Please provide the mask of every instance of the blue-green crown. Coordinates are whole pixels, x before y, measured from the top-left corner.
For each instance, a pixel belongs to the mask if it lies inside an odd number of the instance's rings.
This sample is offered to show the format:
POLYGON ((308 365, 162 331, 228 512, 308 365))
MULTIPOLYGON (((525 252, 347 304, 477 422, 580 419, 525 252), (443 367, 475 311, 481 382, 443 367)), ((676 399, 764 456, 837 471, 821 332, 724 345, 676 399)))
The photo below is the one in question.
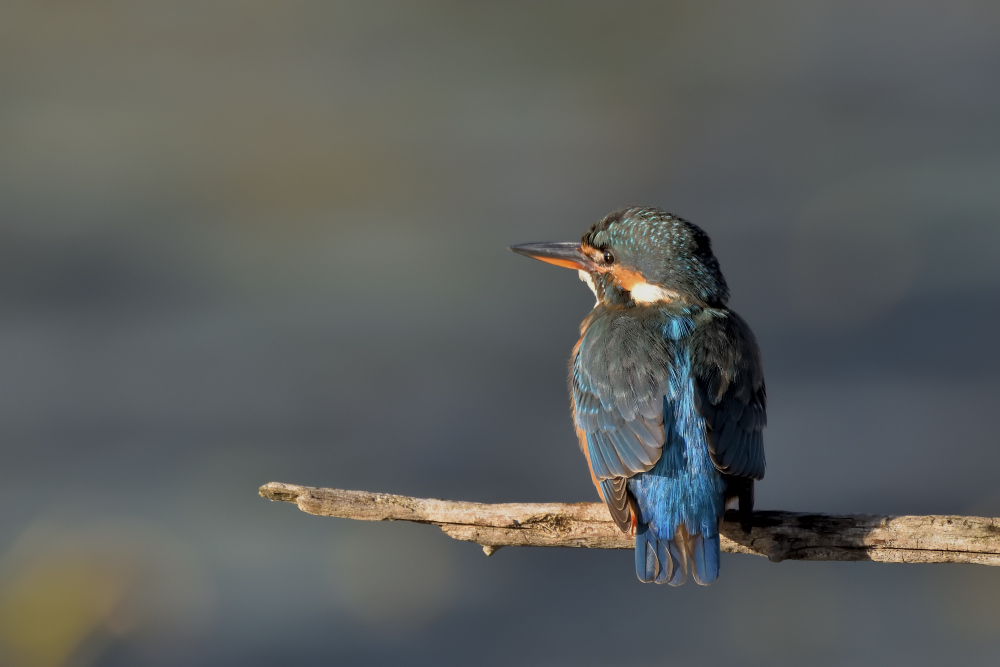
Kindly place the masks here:
POLYGON ((728 288, 712 250, 709 236, 693 223, 656 208, 631 206, 617 210, 592 226, 582 238, 583 243, 603 250, 609 249, 621 264, 638 269, 650 282, 681 293, 710 307, 725 307, 729 295, 728 288))

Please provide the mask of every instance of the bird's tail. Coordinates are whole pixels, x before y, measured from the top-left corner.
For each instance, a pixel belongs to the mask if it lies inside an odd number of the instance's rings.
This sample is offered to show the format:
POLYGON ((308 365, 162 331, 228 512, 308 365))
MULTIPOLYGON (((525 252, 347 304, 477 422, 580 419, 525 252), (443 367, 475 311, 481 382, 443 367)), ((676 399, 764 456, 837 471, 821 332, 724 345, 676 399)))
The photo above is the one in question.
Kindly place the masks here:
POLYGON ((698 584, 707 585, 716 580, 719 574, 720 556, 720 540, 717 526, 701 525, 699 533, 691 534, 683 524, 678 525, 673 536, 667 539, 659 539, 649 525, 641 522, 637 524, 635 539, 635 562, 637 577, 644 582, 666 583, 674 587, 685 583, 689 570, 698 584))

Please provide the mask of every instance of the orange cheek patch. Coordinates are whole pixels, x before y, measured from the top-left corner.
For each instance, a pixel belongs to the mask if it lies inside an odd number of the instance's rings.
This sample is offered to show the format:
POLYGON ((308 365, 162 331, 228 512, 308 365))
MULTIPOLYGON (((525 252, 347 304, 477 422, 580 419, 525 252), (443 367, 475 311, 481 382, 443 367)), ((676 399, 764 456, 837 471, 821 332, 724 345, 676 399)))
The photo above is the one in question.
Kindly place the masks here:
POLYGON ((617 283, 625 290, 631 291, 635 285, 642 283, 646 283, 646 279, 640 272, 619 266, 615 266, 611 271, 617 283))

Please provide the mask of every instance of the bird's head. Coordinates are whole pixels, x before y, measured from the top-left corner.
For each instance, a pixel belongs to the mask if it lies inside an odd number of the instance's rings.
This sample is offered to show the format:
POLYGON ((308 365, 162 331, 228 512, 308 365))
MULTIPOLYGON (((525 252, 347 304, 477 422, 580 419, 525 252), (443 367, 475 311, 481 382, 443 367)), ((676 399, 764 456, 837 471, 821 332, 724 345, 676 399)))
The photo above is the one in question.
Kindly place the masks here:
POLYGON ((583 236, 581 242, 549 243, 535 243, 511 246, 512 251, 556 265, 578 270, 581 277, 595 293, 599 303, 622 307, 674 302, 712 308, 724 307, 728 299, 728 287, 712 252, 709 237, 696 225, 659 209, 633 206, 619 209, 593 225, 583 236))

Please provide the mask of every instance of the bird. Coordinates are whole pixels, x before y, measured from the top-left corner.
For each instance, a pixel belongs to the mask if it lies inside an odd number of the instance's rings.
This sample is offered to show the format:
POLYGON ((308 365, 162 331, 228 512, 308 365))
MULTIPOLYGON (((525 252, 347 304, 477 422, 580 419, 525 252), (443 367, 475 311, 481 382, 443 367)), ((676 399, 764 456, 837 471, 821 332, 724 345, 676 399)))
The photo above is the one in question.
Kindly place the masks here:
POLYGON ((571 353, 569 378, 571 405, 576 433, 593 482, 618 528, 635 538, 635 570, 639 581, 682 585, 690 574, 698 584, 707 585, 718 579, 720 567, 720 526, 727 507, 737 506, 742 531, 751 533, 755 482, 765 477, 763 430, 766 424, 766 392, 759 346, 747 322, 728 307, 729 291, 707 234, 695 224, 655 207, 627 206, 611 213, 591 226, 579 242, 529 243, 509 247, 513 252, 576 271, 596 297, 596 304, 580 325, 580 337, 571 353))

